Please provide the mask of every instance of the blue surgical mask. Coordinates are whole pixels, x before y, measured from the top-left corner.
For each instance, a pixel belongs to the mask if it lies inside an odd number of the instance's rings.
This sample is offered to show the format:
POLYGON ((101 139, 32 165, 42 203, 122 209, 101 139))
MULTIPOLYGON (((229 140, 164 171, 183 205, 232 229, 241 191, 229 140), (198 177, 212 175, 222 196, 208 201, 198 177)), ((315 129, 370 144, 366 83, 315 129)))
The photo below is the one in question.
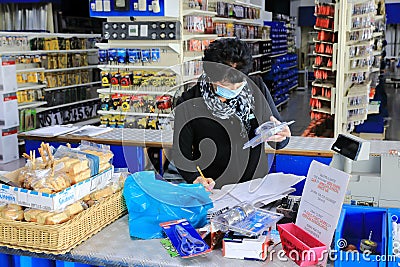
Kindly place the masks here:
POLYGON ((226 99, 232 99, 238 96, 246 85, 247 83, 245 80, 242 85, 237 89, 235 90, 231 90, 218 85, 217 86, 216 91, 215 89, 215 94, 222 97, 226 99))

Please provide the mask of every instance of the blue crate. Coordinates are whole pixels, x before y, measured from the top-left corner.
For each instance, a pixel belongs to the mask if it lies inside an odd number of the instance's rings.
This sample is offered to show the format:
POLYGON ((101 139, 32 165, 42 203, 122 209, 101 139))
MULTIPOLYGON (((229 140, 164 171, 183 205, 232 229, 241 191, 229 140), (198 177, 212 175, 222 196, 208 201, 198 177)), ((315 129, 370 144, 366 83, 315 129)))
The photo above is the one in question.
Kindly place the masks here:
POLYGON ((378 208, 355 206, 344 205, 341 214, 335 233, 334 247, 336 259, 334 266, 337 267, 348 267, 357 266, 370 267, 374 266, 381 267, 386 267, 386 261, 381 261, 382 255, 386 259, 387 251, 386 237, 387 229, 387 213, 386 209, 378 208), (378 243, 377 251, 377 255, 370 255, 369 257, 365 257, 360 253, 348 252, 341 250, 345 244, 353 244, 359 249, 361 239, 368 239, 370 231, 373 231, 372 239, 378 243))
POLYGON ((388 258, 387 256, 388 262, 387 267, 395 267, 400 266, 400 258, 398 257, 394 257, 393 252, 393 234, 392 236, 393 231, 392 222, 395 222, 400 223, 400 209, 396 209, 392 208, 388 210, 388 217, 387 215, 388 221, 388 229, 387 242, 388 246, 387 248, 387 252, 388 258))

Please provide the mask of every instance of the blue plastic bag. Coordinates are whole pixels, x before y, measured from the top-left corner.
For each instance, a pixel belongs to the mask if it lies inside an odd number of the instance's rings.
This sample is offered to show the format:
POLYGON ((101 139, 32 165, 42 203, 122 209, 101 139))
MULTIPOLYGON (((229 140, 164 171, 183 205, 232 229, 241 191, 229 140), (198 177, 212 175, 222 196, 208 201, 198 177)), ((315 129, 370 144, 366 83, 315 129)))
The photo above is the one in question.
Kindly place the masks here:
POLYGON ((151 171, 141 171, 128 176, 125 182, 123 193, 129 213, 129 226, 130 236, 143 239, 159 238, 163 237, 162 229, 159 225, 160 223, 184 218, 188 220, 192 226, 196 228, 204 226, 207 222, 207 210, 213 207, 212 201, 209 197, 210 193, 206 191, 202 185, 196 184, 172 184, 155 178, 155 173, 151 171))

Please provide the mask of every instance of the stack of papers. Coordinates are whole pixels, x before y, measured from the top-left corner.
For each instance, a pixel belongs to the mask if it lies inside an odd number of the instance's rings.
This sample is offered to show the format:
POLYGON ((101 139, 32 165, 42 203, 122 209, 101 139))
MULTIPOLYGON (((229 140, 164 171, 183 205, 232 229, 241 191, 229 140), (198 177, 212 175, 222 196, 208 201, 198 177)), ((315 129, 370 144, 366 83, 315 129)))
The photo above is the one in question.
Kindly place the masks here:
POLYGON ((113 130, 112 129, 112 128, 99 127, 95 126, 88 125, 84 126, 75 131, 69 133, 69 134, 79 136, 86 136, 90 137, 105 133, 113 130))
POLYGON ((213 194, 210 195, 214 205, 213 211, 217 211, 227 207, 232 207, 241 202, 247 201, 256 207, 260 207, 266 205, 282 198, 295 191, 292 187, 307 177, 303 176, 299 176, 291 174, 277 173, 267 174, 264 178, 256 179, 242 183, 226 185, 221 188, 221 190, 213 190, 213 194))
POLYGON ((60 125, 56 125, 54 126, 50 126, 41 128, 26 132, 23 134, 37 136, 49 137, 53 137, 68 133, 78 129, 80 127, 72 126, 66 126, 60 125))

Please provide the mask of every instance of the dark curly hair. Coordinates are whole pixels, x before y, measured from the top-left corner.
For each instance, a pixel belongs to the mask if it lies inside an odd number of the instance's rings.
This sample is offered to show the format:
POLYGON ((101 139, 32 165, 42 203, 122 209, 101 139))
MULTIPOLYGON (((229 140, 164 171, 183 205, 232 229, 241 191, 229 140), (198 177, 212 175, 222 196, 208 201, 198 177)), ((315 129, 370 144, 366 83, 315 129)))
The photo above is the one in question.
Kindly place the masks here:
POLYGON ((236 38, 229 38, 227 39, 221 39, 213 41, 204 52, 203 63, 203 67, 206 74, 213 82, 220 81, 227 81, 233 83, 243 82, 244 77, 243 73, 247 75, 251 71, 253 62, 252 59, 252 54, 247 43, 236 38), (219 63, 221 64, 214 64, 219 63))

